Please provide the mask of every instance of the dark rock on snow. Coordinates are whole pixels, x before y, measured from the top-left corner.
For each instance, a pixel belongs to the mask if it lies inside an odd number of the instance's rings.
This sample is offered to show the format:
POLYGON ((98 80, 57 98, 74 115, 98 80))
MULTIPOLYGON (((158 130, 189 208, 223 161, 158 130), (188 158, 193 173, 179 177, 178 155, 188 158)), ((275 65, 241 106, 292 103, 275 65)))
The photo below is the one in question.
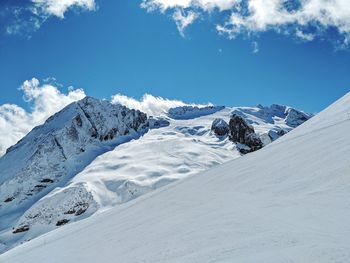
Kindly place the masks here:
POLYGON ((273 141, 274 141, 280 137, 286 134, 288 132, 282 129, 283 128, 276 127, 268 131, 268 135, 272 142, 273 141))
POLYGON ((287 125, 292 127, 295 128, 300 125, 312 117, 312 115, 309 115, 303 112, 296 110, 292 108, 288 108, 286 111, 286 116, 285 121, 287 125))
POLYGON ((230 140, 243 146, 237 145, 240 152, 244 154, 258 150, 262 148, 263 144, 259 137, 255 132, 254 128, 245 121, 242 117, 235 114, 234 113, 231 117, 229 124, 229 130, 230 128, 229 134, 230 140))
POLYGON ((68 223, 70 221, 67 219, 63 219, 58 221, 57 220, 56 226, 60 226, 68 223))
POLYGON ((156 117, 150 116, 148 120, 149 126, 149 128, 154 129, 165 127, 170 125, 170 123, 167 119, 160 117, 156 117))
POLYGON ((21 226, 14 230, 13 233, 14 234, 28 231, 30 229, 29 226, 30 225, 24 225, 22 226, 21 226))
POLYGON ((220 118, 218 118, 214 120, 212 124, 211 129, 217 136, 224 136, 228 135, 229 131, 229 124, 228 126, 227 122, 220 118))

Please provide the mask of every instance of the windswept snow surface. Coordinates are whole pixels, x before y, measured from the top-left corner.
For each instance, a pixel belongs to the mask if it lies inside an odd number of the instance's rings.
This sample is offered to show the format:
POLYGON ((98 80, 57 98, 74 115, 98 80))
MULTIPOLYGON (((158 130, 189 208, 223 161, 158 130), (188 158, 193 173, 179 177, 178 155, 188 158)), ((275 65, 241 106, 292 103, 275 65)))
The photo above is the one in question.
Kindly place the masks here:
POLYGON ((350 137, 348 133, 350 126, 350 93, 315 117, 275 142, 260 150, 175 183, 82 221, 51 232, 14 249, 0 256, 0 261, 9 263, 26 262, 166 262, 299 262, 348 262, 350 257, 350 137))

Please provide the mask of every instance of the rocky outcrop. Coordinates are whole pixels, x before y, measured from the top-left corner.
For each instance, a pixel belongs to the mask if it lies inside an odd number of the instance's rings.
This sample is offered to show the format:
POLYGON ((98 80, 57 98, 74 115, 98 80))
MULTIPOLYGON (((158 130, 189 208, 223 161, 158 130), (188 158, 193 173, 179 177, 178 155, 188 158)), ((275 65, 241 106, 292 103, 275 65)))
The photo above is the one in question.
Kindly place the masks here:
POLYGON ((278 127, 276 127, 268 131, 268 135, 271 141, 273 141, 279 138, 287 133, 288 132, 283 129, 278 127))
POLYGON ((22 226, 17 228, 11 233, 15 234, 25 232, 30 230, 28 229, 30 229, 28 225, 24 225, 22 226))
POLYGON ((256 134, 254 128, 241 116, 237 114, 233 113, 230 119, 229 124, 224 120, 220 118, 215 119, 212 124, 211 129, 215 134, 215 135, 220 137, 228 135, 230 140, 236 144, 236 148, 243 154, 245 154, 261 149, 264 145, 258 134, 256 134))
POLYGON ((231 117, 229 124, 229 137, 233 142, 237 144, 237 147, 242 154, 244 154, 252 152, 261 149, 263 146, 263 144, 259 137, 255 132, 253 127, 246 122, 243 117, 239 116, 240 115, 233 114, 231 117))
POLYGON ((268 123, 274 124, 279 126, 283 123, 290 128, 294 128, 300 125, 312 117, 313 115, 304 112, 293 108, 292 107, 275 104, 270 105, 272 106, 267 107, 260 105, 254 108, 247 107, 237 108, 233 111, 241 116, 249 118, 251 116, 253 116, 263 120, 268 123))
POLYGON ((313 117, 313 115, 295 109, 290 107, 276 104, 272 104, 271 106, 267 107, 260 105, 256 107, 240 107, 236 108, 232 111, 232 115, 237 115, 242 117, 249 124, 256 126, 258 126, 262 123, 267 124, 267 126, 270 126, 268 132, 263 132, 259 131, 259 137, 264 146, 276 140, 287 133, 303 123, 313 117))
POLYGON ((285 116, 285 121, 287 125, 294 128, 302 124, 306 121, 312 117, 312 115, 304 113, 304 112, 296 110, 292 108, 287 108, 285 112, 286 118, 285 116))
POLYGON ((203 116, 212 114, 225 108, 224 106, 207 106, 203 107, 193 106, 179 106, 181 107, 170 108, 168 112, 168 116, 173 119, 182 120, 197 118, 203 116))
POLYGON ((69 223, 70 220, 66 219, 62 219, 62 220, 57 221, 56 226, 61 226, 66 224, 69 223))
POLYGON ((148 120, 150 130, 151 129, 155 129, 165 127, 170 125, 170 122, 166 119, 162 117, 156 117, 150 116, 148 120))
POLYGON ((220 136, 224 136, 228 135, 230 128, 229 130, 229 126, 226 121, 220 118, 218 118, 214 120, 212 124, 211 129, 215 134, 215 135, 220 136))

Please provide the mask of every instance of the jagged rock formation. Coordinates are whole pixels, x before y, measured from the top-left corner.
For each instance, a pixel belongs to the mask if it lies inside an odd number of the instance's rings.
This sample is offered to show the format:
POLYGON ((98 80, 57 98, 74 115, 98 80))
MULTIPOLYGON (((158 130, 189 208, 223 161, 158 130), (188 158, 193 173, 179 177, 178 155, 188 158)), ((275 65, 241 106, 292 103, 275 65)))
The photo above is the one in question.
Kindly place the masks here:
POLYGON ((228 135, 229 131, 229 124, 228 126, 227 122, 220 118, 218 118, 214 120, 212 124, 211 129, 217 136, 224 136, 228 135))
POLYGON ((268 135, 271 141, 274 141, 287 133, 288 132, 283 129, 279 127, 275 127, 273 128, 268 131, 268 135))
POLYGON ((306 121, 311 118, 312 115, 310 115, 292 108, 288 108, 285 110, 285 114, 286 118, 285 117, 286 123, 287 125, 292 127, 294 128, 302 124, 306 121))
POLYGON ((276 104, 274 104, 269 107, 265 107, 259 104, 256 108, 237 108, 233 110, 229 126, 223 119, 218 118, 213 121, 211 128, 215 135, 220 136, 224 136, 228 135, 233 142, 237 144, 237 149, 243 154, 245 154, 259 149, 284 135, 294 128, 300 125, 312 117, 313 116, 289 107, 276 104), (275 125, 264 133, 256 134, 252 124, 258 124, 256 120, 263 120, 267 123, 273 124, 275 125))
MULTIPOLYGON (((276 104, 272 104, 271 106, 267 107, 260 105, 257 106, 257 110, 256 112, 259 117, 263 118, 271 123, 273 122, 276 117, 279 118, 284 119, 286 124, 291 127, 296 127, 300 125, 312 117, 313 115, 295 109, 290 107, 276 104)), ((248 109, 247 113, 252 109, 248 109)))
POLYGON ((295 109, 290 107, 276 104, 272 104, 271 106, 267 107, 260 105, 256 107, 241 107, 235 108, 232 112, 232 114, 236 114, 244 118, 251 125, 256 125, 262 120, 267 124, 272 124, 268 131, 262 134, 258 132, 261 139, 264 145, 266 145, 277 139, 303 123, 309 119, 313 117, 313 115, 295 109))
POLYGON ((231 140, 236 143, 238 148, 240 152, 244 154, 258 150, 262 148, 263 144, 259 137, 255 132, 253 127, 246 122, 242 117, 235 114, 233 114, 230 119, 229 126, 229 134, 230 140, 231 140))

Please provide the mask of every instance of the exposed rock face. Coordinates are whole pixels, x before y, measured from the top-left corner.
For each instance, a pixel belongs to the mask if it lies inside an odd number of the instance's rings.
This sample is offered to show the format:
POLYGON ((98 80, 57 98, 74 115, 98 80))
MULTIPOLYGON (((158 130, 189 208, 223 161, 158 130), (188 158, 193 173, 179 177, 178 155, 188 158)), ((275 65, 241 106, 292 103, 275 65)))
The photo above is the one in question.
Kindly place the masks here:
POLYGON ((218 118, 214 120, 212 124, 211 129, 217 136, 224 136, 228 135, 229 131, 229 124, 228 126, 227 122, 220 118, 218 118))
POLYGON ((273 141, 286 134, 288 132, 283 129, 278 127, 276 127, 268 131, 268 135, 271 140, 272 141, 273 141))
POLYGON ((68 223, 70 221, 67 219, 63 219, 58 221, 57 220, 56 226, 61 226, 68 223))
POLYGON ((40 200, 27 210, 19 219, 15 227, 16 230, 12 233, 18 233, 23 232, 23 229, 29 230, 36 225, 45 225, 49 228, 55 225, 58 226, 62 225, 71 221, 75 221, 80 216, 85 215, 90 215, 97 210, 97 205, 91 192, 82 185, 78 185, 64 190, 58 188, 52 192, 50 198, 45 198, 40 200), (56 223, 61 222, 60 225, 56 223))
POLYGON ((296 110, 292 108, 287 108, 285 112, 286 117, 285 120, 285 121, 287 125, 295 128, 296 127, 300 125, 312 117, 312 115, 309 115, 303 112, 296 110))
MULTIPOLYGON (((273 104, 269 107, 265 107, 261 105, 259 105, 258 104, 256 113, 254 114, 262 118, 271 123, 275 122, 278 118, 283 119, 286 124, 290 127, 294 128, 300 125, 312 117, 314 115, 306 113, 290 107, 276 104, 273 104)), ((250 109, 246 109, 246 113, 249 113, 250 109)))
POLYGON ((169 126, 170 122, 166 119, 161 117, 156 117, 150 116, 148 122, 149 124, 149 128, 153 129, 160 128, 164 127, 169 126))
POLYGON ((272 104, 271 106, 267 107, 260 105, 252 108, 248 107, 240 107, 233 110, 232 114, 236 114, 242 117, 247 120, 249 124, 258 125, 262 120, 266 123, 274 125, 266 134, 266 132, 262 133, 259 130, 259 135, 264 145, 266 145, 274 141, 290 131, 303 123, 313 117, 313 115, 304 112, 290 107, 276 104, 272 104))
POLYGON ((17 228, 11 233, 15 234, 25 232, 29 230, 29 226, 28 225, 24 225, 22 226, 17 228))
POLYGON ((246 122, 242 117, 235 114, 234 113, 231 117, 229 124, 229 130, 230 128, 229 134, 230 140, 231 140, 236 143, 237 143, 237 147, 240 151, 243 155, 244 154, 258 150, 262 148, 263 144, 259 137, 255 132, 253 127, 246 122))
POLYGON ((181 107, 170 108, 168 112, 168 116, 173 119, 182 120, 195 118, 207 115, 212 114, 225 108, 224 106, 207 106, 203 107, 191 106, 179 106, 181 107))

